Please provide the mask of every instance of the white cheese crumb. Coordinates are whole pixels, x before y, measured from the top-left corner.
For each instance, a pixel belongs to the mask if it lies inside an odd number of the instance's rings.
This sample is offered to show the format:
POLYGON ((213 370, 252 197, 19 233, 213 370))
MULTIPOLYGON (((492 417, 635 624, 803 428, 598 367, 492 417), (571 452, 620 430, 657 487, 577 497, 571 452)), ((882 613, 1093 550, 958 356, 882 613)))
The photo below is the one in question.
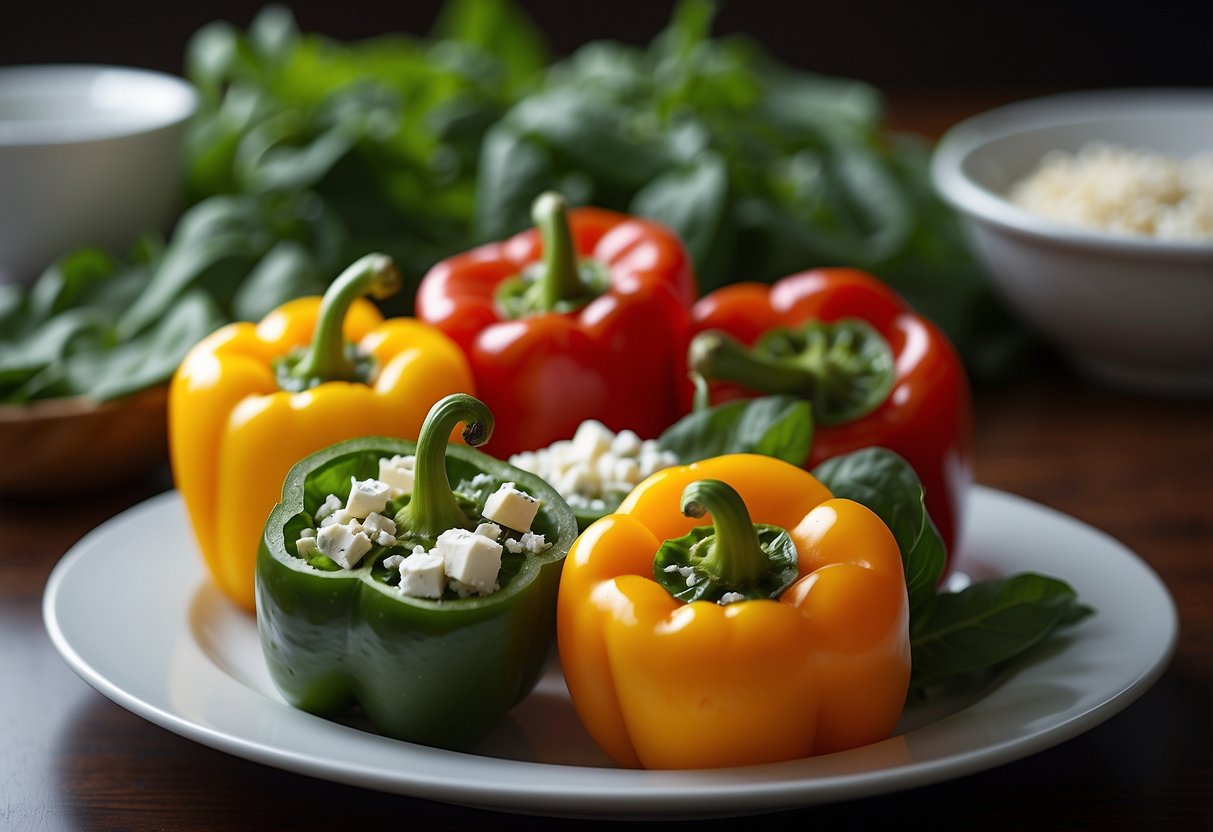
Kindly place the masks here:
POLYGON ((527 532, 520 536, 519 542, 520 546, 526 551, 535 554, 545 551, 551 547, 551 543, 546 542, 545 535, 527 532))
POLYGON ((310 537, 303 536, 298 539, 296 543, 296 553, 299 558, 307 559, 318 551, 316 540, 314 536, 310 537))
POLYGON ((339 508, 324 517, 320 524, 320 530, 331 525, 349 525, 357 520, 344 508, 339 508))
POLYGON ((330 494, 326 498, 325 502, 318 508, 314 516, 318 522, 323 520, 328 517, 334 512, 342 508, 342 504, 339 498, 335 495, 330 494))
POLYGON ((424 547, 417 547, 414 552, 401 560, 398 566, 401 578, 399 591, 403 594, 415 597, 436 599, 441 598, 445 585, 445 565, 442 556, 425 552, 424 547))
POLYGON ((480 523, 474 531, 474 534, 484 536, 494 541, 498 541, 502 532, 502 527, 494 523, 480 523))
POLYGON ((369 532, 383 532, 389 535, 395 535, 397 530, 397 526, 394 520, 376 512, 372 512, 366 516, 362 523, 363 528, 369 532))
POLYGON ((529 531, 532 523, 541 505, 542 501, 516 488, 515 483, 510 482, 501 484, 498 490, 489 496, 482 513, 485 518, 502 526, 521 532, 529 531))
POLYGON ((389 569, 397 568, 404 559, 404 556, 399 554, 395 554, 385 557, 382 564, 384 568, 389 569))
POLYGON ((379 480, 387 484, 390 490, 390 494, 393 499, 412 493, 415 475, 415 455, 396 455, 389 458, 380 458, 379 463, 379 480))
POLYGON ((346 569, 354 569, 372 547, 372 542, 366 534, 360 531, 355 532, 347 525, 332 523, 321 528, 317 533, 316 544, 320 552, 346 569))
POLYGON ((492 484, 493 479, 490 475, 483 473, 478 473, 469 481, 469 485, 474 489, 478 489, 483 488, 492 484))
POLYGON ((745 600, 745 596, 741 593, 730 591, 723 594, 717 603, 721 605, 728 605, 740 601, 745 600))
POLYGON ((436 553, 444 559, 446 576, 454 581, 471 588, 480 594, 489 594, 497 588, 497 576, 500 570, 503 546, 483 535, 479 535, 457 527, 444 532, 436 540, 436 553))
POLYGON ((553 485, 573 508, 602 512, 625 496, 641 481, 655 472, 678 464, 679 460, 672 452, 661 450, 656 440, 643 440, 633 431, 626 429, 615 435, 601 422, 588 420, 580 425, 572 439, 559 441, 545 448, 519 453, 509 459, 510 464, 536 474, 553 485))
POLYGON ((390 488, 387 483, 374 479, 370 479, 359 481, 351 477, 351 490, 346 505, 346 511, 352 516, 359 519, 367 518, 371 513, 382 512, 386 507, 389 497, 390 488))

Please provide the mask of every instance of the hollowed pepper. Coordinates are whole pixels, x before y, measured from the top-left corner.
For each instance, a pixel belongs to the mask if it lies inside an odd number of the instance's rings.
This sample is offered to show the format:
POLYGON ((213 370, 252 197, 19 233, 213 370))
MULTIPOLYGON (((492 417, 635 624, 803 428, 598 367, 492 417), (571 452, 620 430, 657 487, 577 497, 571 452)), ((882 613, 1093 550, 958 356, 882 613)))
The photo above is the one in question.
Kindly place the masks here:
POLYGON ((334 281, 324 296, 295 299, 274 310, 258 323, 232 323, 202 340, 185 357, 170 385, 169 412, 170 453, 174 480, 184 500, 197 543, 220 590, 250 612, 254 606, 254 563, 266 516, 278 500, 286 473, 302 456, 348 437, 378 434, 415 439, 429 406, 450 392, 475 392, 470 371, 460 349, 442 333, 420 322, 403 318, 384 319, 365 295, 384 297, 398 290, 403 280, 387 256, 373 253, 355 262, 334 281))
POLYGON ((489 244, 438 263, 422 278, 416 302, 417 316, 451 336, 467 353, 480 397, 498 414, 510 414, 500 428, 491 453, 502 458, 572 437, 580 423, 593 417, 616 431, 629 428, 646 438, 654 437, 677 418, 680 405, 677 390, 684 376, 689 308, 696 294, 690 261, 677 237, 662 226, 602 209, 586 207, 567 211, 562 197, 550 192, 537 198, 533 212, 536 227, 503 242, 489 244))
POLYGON ((690 369, 709 380, 712 403, 739 397, 776 393, 799 395, 813 404, 814 439, 806 466, 869 446, 882 446, 897 452, 914 467, 924 485, 928 510, 951 553, 962 524, 962 514, 972 476, 972 423, 970 391, 961 360, 944 334, 930 321, 914 312, 902 298, 876 277, 854 269, 816 269, 787 277, 771 285, 743 282, 724 287, 700 299, 692 309, 693 338, 689 359, 690 369))
POLYGON ((262 647, 272 679, 291 705, 328 717, 341 717, 358 706, 376 729, 397 739, 464 750, 486 736, 509 709, 532 689, 553 651, 556 596, 562 562, 578 530, 571 510, 547 482, 473 449, 493 433, 493 417, 481 402, 468 395, 448 396, 433 407, 416 443, 382 436, 351 439, 309 455, 292 468, 283 487, 282 500, 267 518, 256 565, 257 619, 262 647), (448 588, 440 599, 413 597, 400 592, 398 571, 384 565, 385 555, 406 554, 414 546, 432 547, 437 536, 450 528, 474 529, 490 494, 507 481, 543 502, 531 527, 552 545, 539 553, 504 549, 496 592, 460 598, 448 588), (374 548, 353 570, 298 557, 297 541, 329 494, 346 495, 353 479, 375 478, 381 457, 416 455, 413 494, 389 505, 400 548, 374 548), (466 422, 463 445, 446 444, 457 423, 466 422))
POLYGON ((737 453, 662 471, 640 484, 615 513, 592 524, 573 545, 562 574, 558 610, 558 642, 563 671, 574 706, 591 737, 620 765, 660 769, 724 767, 781 761, 855 747, 889 737, 904 706, 910 671, 907 599, 899 548, 883 521, 859 503, 836 499, 806 470, 769 457, 737 453))

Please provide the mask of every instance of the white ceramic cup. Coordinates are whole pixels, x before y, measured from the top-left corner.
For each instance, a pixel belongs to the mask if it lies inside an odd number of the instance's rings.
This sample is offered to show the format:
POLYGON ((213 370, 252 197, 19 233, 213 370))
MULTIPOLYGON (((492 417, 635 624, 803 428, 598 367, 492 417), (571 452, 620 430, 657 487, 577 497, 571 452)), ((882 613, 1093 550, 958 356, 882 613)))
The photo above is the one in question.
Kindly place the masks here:
POLYGON ((181 144, 186 123, 196 109, 197 97, 189 83, 170 75, 134 68, 82 65, 31 65, 0 67, 0 282, 30 282, 58 256, 80 246, 95 245, 120 253, 147 230, 164 230, 178 211, 181 185, 181 144))

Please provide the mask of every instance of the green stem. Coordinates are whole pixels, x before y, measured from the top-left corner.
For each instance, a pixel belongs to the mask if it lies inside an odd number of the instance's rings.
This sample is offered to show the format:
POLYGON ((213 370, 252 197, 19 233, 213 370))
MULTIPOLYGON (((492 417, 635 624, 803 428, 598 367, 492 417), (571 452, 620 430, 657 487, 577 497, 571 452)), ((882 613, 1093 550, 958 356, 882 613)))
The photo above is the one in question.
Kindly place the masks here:
POLYGON ((743 384, 746 388, 769 394, 790 394, 801 393, 815 382, 815 375, 812 371, 754 351, 723 332, 712 330, 697 334, 692 341, 688 356, 689 369, 707 379, 727 380, 743 384))
POLYGON ((542 239, 543 255, 542 268, 537 278, 541 289, 539 297, 542 308, 547 311, 555 310, 564 302, 574 301, 585 297, 589 291, 581 277, 578 258, 568 220, 566 200, 559 194, 551 191, 541 194, 532 206, 532 219, 542 239))
POLYGON ((324 294, 312 340, 304 354, 287 372, 289 376, 309 387, 330 380, 361 381, 357 367, 347 354, 343 333, 344 322, 350 306, 357 298, 370 295, 378 299, 388 297, 403 286, 403 278, 391 258, 384 254, 375 253, 364 256, 350 266, 335 279, 324 294))
POLYGON ((765 394, 790 394, 809 400, 813 408, 814 421, 822 425, 835 425, 862 418, 884 403, 894 386, 896 375, 895 359, 888 341, 867 322, 857 319, 845 319, 829 323, 811 321, 794 328, 776 328, 765 333, 754 346, 749 348, 722 332, 708 331, 697 335, 692 342, 688 354, 689 370, 706 378, 733 381, 752 391, 765 394))
POLYGON ((726 586, 740 587, 756 583, 770 571, 770 560, 760 545, 759 538, 746 505, 736 490, 720 480, 699 480, 688 484, 682 494, 682 511, 685 516, 699 518, 710 512, 715 533, 695 545, 708 550, 698 567, 726 586))
POLYGON ((472 396, 460 393, 447 396, 433 405, 423 423, 417 443, 413 490, 410 502, 402 511, 402 524, 416 535, 435 536, 451 528, 471 528, 472 522, 456 500, 446 471, 446 451, 451 432, 459 422, 464 422, 463 440, 471 447, 482 445, 490 438, 494 425, 494 418, 485 404, 472 396))

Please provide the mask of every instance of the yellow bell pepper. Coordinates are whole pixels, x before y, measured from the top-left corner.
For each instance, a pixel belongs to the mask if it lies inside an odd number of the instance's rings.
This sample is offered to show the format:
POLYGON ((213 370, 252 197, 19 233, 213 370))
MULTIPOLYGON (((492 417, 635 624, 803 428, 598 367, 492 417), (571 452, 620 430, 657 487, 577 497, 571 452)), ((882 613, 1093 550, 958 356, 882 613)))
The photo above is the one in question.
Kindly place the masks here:
MULTIPOLYGON (((904 705, 910 673, 907 597, 899 549, 890 531, 874 513, 856 502, 832 498, 828 490, 804 469, 768 457, 736 453, 658 472, 635 488, 617 512, 592 524, 574 544, 563 570, 558 603, 558 648, 568 689, 578 715, 594 741, 620 765, 656 769, 724 767, 781 761, 856 747, 890 737, 904 705), (686 575, 687 582, 712 583, 703 600, 681 601, 666 588, 686 575), (776 531, 792 550, 787 580, 778 580, 776 531), (677 561, 661 567, 667 550, 700 567, 679 572, 677 561), (748 598, 711 600, 725 590, 748 598), (703 528, 705 508, 715 525, 703 528)), ((682 595, 700 592, 693 584, 682 595)))
POLYGON ((440 331, 407 317, 386 320, 363 294, 383 298, 398 290, 403 280, 389 257, 374 253, 355 262, 335 280, 323 297, 298 298, 279 307, 257 323, 229 323, 198 343, 187 355, 171 381, 169 399, 170 456, 175 484, 182 495, 199 548, 219 588, 240 606, 254 610, 254 564, 266 519, 279 499, 286 473, 302 457, 342 440, 368 434, 415 439, 431 405, 451 392, 474 392, 470 370, 459 347, 440 331))

